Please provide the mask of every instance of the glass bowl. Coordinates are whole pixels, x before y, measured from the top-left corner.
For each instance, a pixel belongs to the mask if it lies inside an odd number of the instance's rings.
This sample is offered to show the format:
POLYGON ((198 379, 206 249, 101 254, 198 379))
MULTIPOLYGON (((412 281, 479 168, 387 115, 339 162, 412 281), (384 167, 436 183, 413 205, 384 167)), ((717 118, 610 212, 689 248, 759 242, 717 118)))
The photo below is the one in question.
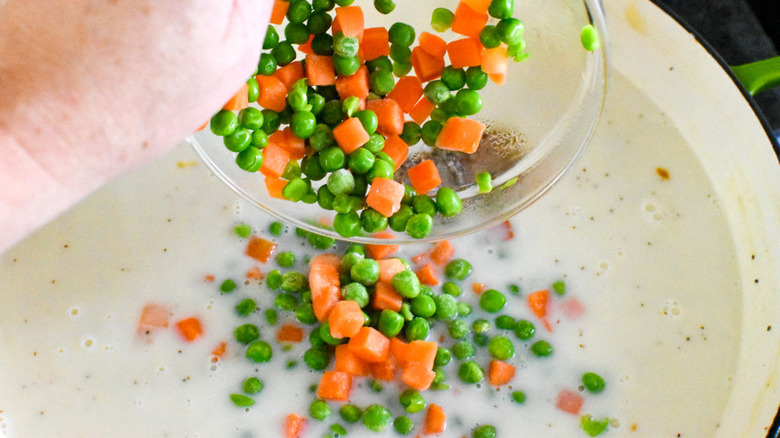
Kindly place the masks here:
MULTIPOLYGON (((398 182, 407 182, 405 168, 425 158, 432 158, 437 164, 444 186, 453 187, 463 201, 463 212, 448 219, 436 214, 432 232, 423 239, 415 239, 404 233, 391 232, 389 228, 381 236, 364 234, 344 239, 330 225, 336 212, 322 209, 317 203, 309 204, 274 198, 267 194, 263 174, 244 171, 235 164, 235 154, 226 149, 221 138, 204 129, 186 139, 211 170, 232 189, 249 203, 291 225, 334 238, 362 243, 421 243, 456 237, 492 226, 504 221, 530 205, 545 193, 566 173, 590 139, 601 113, 606 85, 607 45, 603 8, 598 0, 516 0, 514 16, 524 22, 527 59, 520 62, 510 62, 506 83, 500 87, 490 81, 481 91, 484 104, 482 110, 474 117, 487 125, 478 152, 471 155, 428 147, 421 142, 411 147, 405 165, 394 174, 398 182), (590 52, 584 49, 580 37, 583 27, 589 24, 598 31, 601 44, 599 49, 590 52), (494 189, 487 193, 479 193, 475 181, 476 172, 490 171, 494 189)), ((398 20, 410 24, 419 32, 425 30, 438 35, 448 41, 462 37, 451 32, 437 33, 430 28, 430 16, 435 7, 446 7, 453 11, 459 2, 455 0, 415 2, 413 10, 400 4, 390 15, 379 15, 369 1, 364 7, 366 27, 389 26, 398 20)), ((315 189, 325 181, 312 182, 315 189)))

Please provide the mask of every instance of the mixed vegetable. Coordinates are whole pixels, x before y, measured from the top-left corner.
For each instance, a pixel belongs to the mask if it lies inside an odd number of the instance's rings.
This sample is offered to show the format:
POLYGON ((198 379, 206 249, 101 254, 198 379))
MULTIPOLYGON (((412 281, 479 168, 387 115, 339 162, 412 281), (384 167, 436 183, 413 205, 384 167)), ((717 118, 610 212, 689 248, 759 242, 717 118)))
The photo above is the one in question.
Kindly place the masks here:
MULTIPOLYGON (((223 137, 226 148, 236 153, 236 164, 246 171, 262 173, 269 196, 317 205, 326 210, 336 211, 332 227, 344 238, 391 229, 419 239, 430 234, 436 214, 446 217, 458 215, 464 206, 455 190, 443 186, 436 163, 427 159, 401 170, 411 147, 421 143, 431 147, 472 154, 477 151, 486 125, 473 118, 484 106, 480 92, 490 81, 501 86, 506 80, 509 60, 520 61, 526 58, 523 23, 513 16, 514 0, 462 0, 454 11, 443 8, 434 9, 430 21, 433 32, 418 32, 410 25, 398 21, 389 27, 365 27, 363 9, 351 0, 276 0, 256 73, 210 121, 211 132, 223 137), (449 42, 434 33, 448 31, 454 35, 449 42)), ((475 183, 483 194, 492 189, 490 172, 480 172, 475 183)), ((376 0, 373 6, 384 15, 396 9, 392 0, 376 0)))

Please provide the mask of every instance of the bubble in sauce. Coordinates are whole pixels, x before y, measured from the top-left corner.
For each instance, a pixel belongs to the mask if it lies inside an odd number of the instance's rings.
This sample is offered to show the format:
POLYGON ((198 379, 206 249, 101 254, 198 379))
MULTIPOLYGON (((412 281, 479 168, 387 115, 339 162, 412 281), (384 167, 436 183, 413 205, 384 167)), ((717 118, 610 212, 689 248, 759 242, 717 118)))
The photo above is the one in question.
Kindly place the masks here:
POLYGON ((76 316, 80 313, 80 309, 77 307, 75 306, 70 308, 68 313, 72 316, 76 316))
POLYGON ((94 342, 93 339, 89 338, 85 338, 82 342, 82 345, 85 347, 89 347, 93 346, 94 342))
POLYGON ((680 303, 675 299, 667 299, 664 304, 662 308, 662 314, 670 318, 679 318, 682 312, 681 311, 680 303))

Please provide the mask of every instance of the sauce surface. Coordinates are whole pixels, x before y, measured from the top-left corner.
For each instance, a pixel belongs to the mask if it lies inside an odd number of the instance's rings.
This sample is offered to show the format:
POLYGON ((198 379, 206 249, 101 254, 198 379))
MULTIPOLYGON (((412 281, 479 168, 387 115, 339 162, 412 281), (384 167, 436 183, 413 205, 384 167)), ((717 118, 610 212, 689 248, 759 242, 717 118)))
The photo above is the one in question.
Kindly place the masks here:
MULTIPOLYGON (((284 358, 302 355, 304 344, 284 353, 275 345, 275 360, 261 366, 250 364, 234 341, 222 361, 212 363, 210 353, 221 341, 230 340, 237 321, 233 307, 239 297, 261 295, 259 286, 240 284, 234 295, 220 296, 218 285, 222 278, 239 278, 256 263, 242 254, 245 243, 231 231, 236 224, 248 223, 264 236, 271 218, 243 206, 227 188, 200 165, 191 150, 182 146, 163 160, 114 182, 0 258, 0 290, 5 299, 0 311, 0 429, 4 436, 281 436, 282 417, 290 412, 305 413, 312 398, 307 389, 317 378, 303 364, 286 371, 284 358), (183 343, 170 328, 141 337, 136 331, 141 309, 150 301, 170 306, 173 321, 197 315, 204 323, 204 336, 194 343, 183 343), (249 374, 261 376, 266 386, 249 412, 232 405, 228 397, 249 374), (203 282, 207 274, 215 275, 216 283, 203 282)), ((581 301, 586 311, 577 319, 554 313, 554 333, 544 335, 556 349, 553 356, 542 361, 530 355, 525 345, 516 340, 518 372, 513 385, 527 394, 525 405, 508 403, 508 391, 458 387, 457 368, 447 367, 449 391, 426 393, 427 401, 444 405, 449 417, 446 436, 462 436, 478 423, 493 423, 502 436, 587 436, 579 428, 579 418, 556 410, 553 399, 561 388, 576 390, 582 373, 595 370, 607 380, 607 390, 587 399, 582 412, 613 419, 606 436, 708 436, 714 433, 727 402, 739 347, 742 286, 738 277, 731 234, 710 181, 672 122, 623 76, 613 74, 605 114, 592 142, 570 173, 550 193, 511 221, 515 238, 507 242, 500 228, 453 241, 458 255, 475 265, 470 280, 504 291, 513 283, 525 294, 564 278, 568 296, 581 301)), ((369 391, 357 390, 355 404, 378 403, 398 407, 388 391, 369 398, 369 391)), ((309 248, 289 228, 280 248, 302 256, 309 248)), ((507 314, 526 315, 523 301, 508 294, 507 314)), ((376 437, 357 424, 352 435, 376 437)), ((419 246, 404 249, 405 258, 421 251, 419 246)), ((260 328, 264 339, 272 340, 270 329, 260 328)), ((322 436, 315 424, 306 436, 322 436)))

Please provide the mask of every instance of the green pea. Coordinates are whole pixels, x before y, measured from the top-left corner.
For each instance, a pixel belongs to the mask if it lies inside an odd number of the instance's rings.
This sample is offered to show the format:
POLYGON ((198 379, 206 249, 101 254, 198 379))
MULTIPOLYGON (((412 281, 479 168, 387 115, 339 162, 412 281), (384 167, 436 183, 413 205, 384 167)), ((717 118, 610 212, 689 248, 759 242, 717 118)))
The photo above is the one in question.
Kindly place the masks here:
POLYGON ((475 90, 479 90, 485 87, 489 78, 487 74, 478 66, 474 66, 466 69, 466 86, 470 89, 475 90))
POLYGON ((279 40, 279 36, 274 26, 268 25, 266 33, 264 38, 263 47, 262 45, 263 50, 268 50, 274 48, 278 44, 279 40))
MULTIPOLYGON (((287 65, 291 63, 295 60, 297 56, 297 52, 289 41, 282 41, 277 44, 277 46, 271 50, 271 54, 272 54, 275 60, 277 65, 282 66, 287 65)), ((298 0, 302 2, 305 0, 298 0)))
POLYGON ((506 299, 505 295, 498 291, 493 289, 489 289, 483 293, 480 297, 479 304, 481 308, 487 312, 494 313, 498 312, 504 307, 506 303, 506 299))
POLYGON ((317 151, 321 151, 332 145, 334 141, 332 130, 326 125, 321 123, 316 125, 312 134, 308 138, 308 142, 310 146, 317 151))
POLYGON ((313 324, 318 321, 314 312, 313 307, 310 303, 305 303, 298 305, 295 309, 295 316, 298 321, 304 324, 313 324))
POLYGON ((443 294, 433 297, 436 305, 436 310, 435 317, 441 320, 448 321, 454 319, 457 315, 457 302, 454 297, 448 294, 443 294))
MULTIPOLYGON (((363 203, 362 199, 355 196, 340 194, 335 196, 333 203, 333 209, 338 213, 350 213, 355 212, 361 208, 363 203)), ((358 219, 358 225, 360 225, 359 222, 359 216, 358 219)))
POLYGON ((334 172, 345 167, 347 160, 346 154, 344 152, 339 146, 331 146, 320 152, 319 161, 323 170, 327 172, 334 172))
POLYGON ((249 298, 245 298, 238 303, 235 308, 236 312, 239 316, 244 317, 248 316, 256 310, 257 306, 255 301, 249 298))
POLYGON ((564 295, 566 291, 566 285, 564 281, 562 280, 557 280, 559 281, 555 281, 552 285, 552 288, 558 296, 559 295, 564 295))
POLYGON ((476 428, 473 433, 472 438, 496 438, 497 434, 496 428, 491 425, 481 425, 476 428))
POLYGON ((426 318, 430 317, 434 315, 436 311, 436 306, 435 301, 432 296, 424 295, 419 295, 411 301, 411 310, 413 314, 419 317, 426 318))
POLYGON ((249 172, 256 172, 262 166, 263 160, 262 152, 260 149, 250 146, 237 154, 235 161, 238 167, 249 172))
POLYGON ((315 248, 324 250, 332 247, 335 243, 335 239, 325 236, 314 233, 309 233, 307 236, 307 240, 310 245, 315 248))
POLYGON ((278 320, 278 314, 275 309, 271 308, 269 308, 264 312, 264 316, 269 325, 273 326, 274 325, 275 325, 278 320))
POLYGON ((441 82, 448 87, 448 90, 454 91, 459 90, 465 86, 466 80, 465 70, 461 68, 455 68, 451 66, 446 66, 443 70, 441 74, 441 82))
POLYGON ((437 191, 436 198, 436 209, 445 217, 450 217, 458 214, 462 211, 463 207, 462 201, 454 190, 448 187, 442 187, 437 191))
POLYGON ((454 14, 449 10, 445 8, 440 7, 433 10, 431 21, 431 25, 433 29, 439 32, 444 32, 450 28, 454 19, 454 14))
POLYGON ((600 48, 600 40, 598 32, 592 24, 588 24, 582 28, 580 36, 582 45, 585 50, 590 51, 594 51, 600 48))
POLYGON ((416 35, 414 28, 406 23, 397 22, 390 26, 388 31, 389 37, 389 42, 392 44, 398 44, 404 46, 411 46, 415 39, 416 35))
POLYGON ((448 278, 456 280, 461 281, 467 278, 471 274, 472 270, 472 265, 467 261, 461 258, 450 261, 445 267, 445 274, 448 278))
POLYGON ((418 296, 420 291, 420 283, 416 274, 409 270, 404 270, 397 273, 392 277, 391 282, 392 287, 404 298, 412 299, 418 296))
POLYGON ((292 252, 288 251, 283 252, 279 253, 274 257, 276 262, 279 266, 288 268, 293 266, 295 263, 295 256, 292 252))
POLYGON ((390 228, 394 231, 399 232, 403 232, 409 219, 415 214, 412 208, 407 205, 401 205, 398 211, 391 216, 388 220, 388 224, 390 228))
POLYGON ((484 319, 478 319, 473 322, 472 327, 475 333, 486 333, 490 330, 491 326, 490 322, 488 320, 484 319))
POLYGON ((260 392, 264 389, 264 384, 256 377, 250 377, 245 379, 242 385, 243 391, 248 394, 255 394, 260 392))
POLYGON ((390 49, 389 55, 390 59, 396 63, 405 64, 410 64, 411 60, 411 50, 408 46, 400 44, 391 44, 390 49))
POLYGON ((469 325, 465 321, 458 319, 449 322, 448 327, 448 331, 451 337, 455 339, 462 339, 466 337, 470 331, 469 325))
POLYGON ((467 341, 459 341, 452 346, 451 351, 453 355, 456 359, 461 360, 467 359, 474 356, 476 352, 475 348, 473 344, 467 341))
POLYGON ((302 23, 288 23, 284 29, 284 35, 286 40, 294 44, 302 44, 307 42, 309 38, 310 34, 308 29, 306 25, 302 23))
POLYGON ((246 395, 240 394, 234 394, 229 395, 231 400, 236 406, 241 407, 250 407, 254 405, 255 401, 250 397, 246 395))
POLYGON ((335 54, 332 57, 335 72, 340 76, 351 76, 357 72, 361 64, 359 60, 357 55, 350 57, 346 57, 335 54))
POLYGON ((267 274, 266 279, 266 285, 269 289, 274 290, 278 289, 281 285, 283 277, 281 273, 277 270, 272 270, 267 274))
POLYGON ((414 426, 414 422, 409 418, 405 416, 399 416, 393 421, 393 426, 396 432, 403 435, 409 434, 413 430, 414 426))
POLYGON ((400 78, 404 77, 410 73, 412 69, 411 61, 407 62, 397 62, 399 61, 393 63, 393 69, 392 69, 394 76, 400 78))
POLYGON ((292 293, 298 293, 304 291, 308 286, 308 281, 305 275, 294 271, 290 271, 282 274, 282 279, 280 287, 283 292, 292 293))
POLYGON ((262 130, 268 135, 270 135, 278 130, 281 124, 280 118, 277 112, 267 109, 260 110, 263 114, 264 120, 262 130))
MULTIPOLYGON (((350 195, 354 196, 360 199, 365 199, 368 189, 368 183, 365 175, 355 174, 354 177, 355 182, 354 189, 350 193, 350 195)), ((361 205, 362 208, 362 202, 361 205)))
POLYGON ((380 432, 387 428, 393 422, 392 414, 382 405, 375 404, 367 407, 362 416, 362 424, 368 429, 375 432, 380 432))
POLYGON ((392 179, 394 172, 394 165, 387 162, 387 161, 380 159, 376 159, 372 167, 365 176, 369 182, 374 180, 375 178, 379 178, 392 179))
POLYGON ((469 384, 475 384, 481 382, 484 378, 484 371, 477 362, 473 361, 466 361, 460 365, 458 375, 463 382, 469 384))
POLYGON ((358 38, 345 36, 342 32, 337 32, 333 37, 333 46, 334 54, 346 58, 351 58, 357 56, 359 47, 358 38))
POLYGON ((520 319, 522 320, 518 320, 514 328, 514 332, 517 337, 522 340, 527 340, 533 337, 535 333, 535 327, 533 323, 524 319, 520 319))
POLYGON ((416 144, 420 141, 421 137, 421 128, 416 122, 412 121, 408 121, 404 123, 402 131, 400 137, 408 146, 412 146, 416 144))
POLYGON ((300 111, 293 114, 290 126, 293 134, 300 138, 309 138, 314 132, 317 124, 315 115, 309 111, 300 111))
POLYGON ((217 112, 210 120, 210 129, 215 135, 222 136, 226 136, 231 134, 238 128, 239 124, 238 118, 234 112, 224 109, 217 112))
POLYGON ((234 331, 234 338, 240 343, 244 344, 248 344, 258 339, 259 337, 259 330, 257 326, 253 324, 248 323, 238 326, 234 331))
POLYGON ((489 5, 488 10, 489 15, 500 20, 500 19, 504 19, 511 18, 514 10, 514 0, 492 0, 489 5))
MULTIPOLYGON (((313 370, 318 371, 324 370, 329 366, 331 359, 331 354, 326 348, 314 346, 305 351, 303 358, 305 364, 313 370)), ((320 333, 316 329, 313 333, 320 333)))
POLYGON ((603 391, 605 387, 605 382, 603 378, 599 375, 592 372, 588 372, 582 375, 582 381, 584 386, 589 392, 594 393, 599 393, 603 391))
POLYGON ((388 219, 383 215, 377 211, 371 208, 368 208, 363 210, 360 216, 360 222, 363 229, 364 230, 369 233, 374 233, 385 230, 388 225, 388 219))
POLYGON ((425 409, 426 405, 426 401, 424 397, 418 391, 414 389, 406 389, 400 394, 399 399, 400 403, 408 413, 416 413, 421 411, 425 409))
POLYGON ((307 192, 309 187, 307 183, 301 178, 294 178, 289 181, 282 190, 282 195, 287 199, 294 202, 300 201, 307 192))
POLYGON ((246 350, 245 356, 251 361, 255 363, 262 363, 270 361, 272 359, 273 353, 272 349, 269 343, 265 341, 260 340, 256 340, 249 344, 246 350))
POLYGON ((283 293, 278 295, 274 299, 274 306, 282 310, 287 311, 291 311, 295 309, 299 305, 299 301, 297 297, 290 293, 283 293))
POLYGON ((391 67, 389 70, 382 69, 378 69, 372 72, 369 77, 369 89, 378 95, 383 96, 391 92, 394 87, 395 82, 391 67))
POLYGON ((322 12, 326 12, 332 10, 335 6, 335 0, 312 0, 312 7, 313 11, 322 12))
POLYGON ((325 184, 318 188, 317 193, 317 202, 320 207, 326 210, 333 210, 333 203, 335 199, 335 195, 332 194, 325 184))
POLYGON ((424 238, 432 231, 433 225, 433 220, 430 215, 423 213, 417 213, 410 217, 406 225, 405 230, 410 237, 418 239, 424 238))
POLYGON ((368 305, 369 301, 369 295, 367 290, 365 286, 357 282, 353 282, 346 285, 342 290, 342 295, 345 300, 349 300, 354 301, 362 308, 368 305))
POLYGON ((491 192, 493 187, 492 184, 492 178, 489 172, 479 172, 476 176, 476 182, 478 187, 479 193, 487 193, 491 192))
POLYGON ((440 122, 435 120, 429 120, 423 124, 421 131, 421 138, 424 143, 429 146, 434 147, 436 146, 436 141, 444 125, 440 122))
POLYGON ((462 89, 457 92, 455 96, 455 100, 458 109, 458 113, 462 115, 473 115, 478 113, 482 109, 483 103, 480 93, 474 90, 468 89, 462 89))
POLYGON ((334 230, 344 237, 352 237, 357 235, 360 233, 361 227, 360 219, 358 213, 353 211, 346 213, 338 213, 334 216, 333 223, 334 230))
POLYGON ((511 393, 512 400, 516 403, 519 404, 523 404, 525 401, 525 394, 523 391, 517 390, 511 393))
POLYGON ((385 143, 385 139, 381 134, 377 133, 370 134, 370 136, 368 141, 363 145, 361 147, 375 154, 380 152, 384 147, 385 143))
POLYGON ((375 260, 366 258, 355 263, 350 270, 350 274, 353 280, 358 282, 366 286, 374 285, 378 281, 379 275, 379 265, 375 260))
POLYGON ((472 313, 473 309, 472 308, 468 303, 464 302, 459 302, 457 303, 458 307, 458 316, 460 317, 464 317, 468 316, 472 313))
POLYGON ((266 133, 261 129, 253 130, 250 141, 250 145, 258 149, 262 149, 266 147, 268 143, 268 137, 266 133))
POLYGON ((331 409, 325 401, 317 399, 312 402, 309 409, 309 415, 314 419, 319 421, 323 421, 329 417, 332 413, 331 409))
POLYGON ((374 0, 373 4, 376 10, 380 13, 384 15, 390 14, 395 8, 395 3, 391 0, 374 0))
POLYGON ((462 288, 458 284, 451 281, 447 281, 442 284, 442 292, 446 294, 451 295, 454 297, 459 297, 462 293, 462 288))
POLYGON ((488 344, 488 352, 495 359, 504 361, 514 356, 514 345, 507 337, 501 335, 491 338, 488 344))
POLYGON ((399 334, 403 328, 405 322, 403 317, 398 313, 392 310, 384 309, 380 314, 379 318, 378 329, 380 332, 389 338, 392 338, 399 334))
POLYGON ((261 53, 258 63, 258 73, 265 76, 270 76, 276 71, 277 67, 277 60, 275 56, 271 53, 261 53))
POLYGON ((451 97, 450 88, 441 80, 435 80, 428 82, 424 88, 424 94, 425 98, 435 105, 440 105, 451 97))
POLYGON ((363 412, 359 407, 353 404, 344 404, 339 410, 339 414, 343 420, 349 423, 355 423, 361 420, 363 412))
POLYGON ((327 185, 328 189, 335 195, 346 194, 350 193, 354 188, 355 180, 354 182, 354 177, 350 171, 342 168, 331 173, 328 178, 327 185))
POLYGON ((609 418, 603 418, 598 420, 594 419, 589 415, 584 415, 581 419, 581 427, 589 436, 594 437, 599 435, 604 432, 607 428, 609 424, 609 418))
POLYGON ((539 357, 546 357, 553 353, 553 349, 549 342, 542 340, 540 340, 531 345, 531 349, 532 353, 539 357))
POLYGON ((513 18, 506 18, 499 21, 496 26, 496 31, 500 40, 510 46, 520 44, 523 39, 524 31, 524 25, 519 19, 513 18))
POLYGON ((404 333, 407 341, 422 340, 426 340, 430 328, 427 319, 420 317, 416 317, 408 322, 405 327, 404 333))
POLYGON ((496 324, 497 328, 504 330, 513 330, 517 323, 514 318, 508 315, 501 315, 496 318, 496 324))
POLYGON ((480 41, 484 47, 489 49, 499 47, 502 41, 495 25, 486 25, 480 32, 479 37, 480 41))
POLYGON ((334 346, 344 343, 347 339, 338 339, 333 337, 330 330, 329 322, 323 322, 318 331, 320 336, 325 343, 329 345, 334 346))
POLYGON ((305 0, 291 0, 289 4, 286 16, 290 23, 302 23, 306 21, 311 14, 311 5, 305 0))
POLYGON ((412 186, 408 184, 404 184, 404 195, 401 202, 405 205, 409 205, 411 206, 413 202, 413 200, 417 195, 416 191, 415 190, 412 186))
POLYGON ((325 33, 331 27, 332 23, 332 16, 325 11, 316 11, 311 14, 306 24, 308 32, 314 35, 320 35, 325 33))
POLYGON ((246 82, 248 88, 247 92, 248 98, 248 103, 252 103, 256 102, 259 97, 259 85, 256 79, 253 77, 246 82))
POLYGON ((317 35, 312 39, 311 46, 312 50, 316 55, 323 56, 331 56, 334 54, 333 43, 333 37, 326 33, 317 35))
POLYGON ((219 288, 222 293, 229 293, 233 291, 237 288, 237 286, 234 280, 230 279, 225 279, 221 284, 219 288))

